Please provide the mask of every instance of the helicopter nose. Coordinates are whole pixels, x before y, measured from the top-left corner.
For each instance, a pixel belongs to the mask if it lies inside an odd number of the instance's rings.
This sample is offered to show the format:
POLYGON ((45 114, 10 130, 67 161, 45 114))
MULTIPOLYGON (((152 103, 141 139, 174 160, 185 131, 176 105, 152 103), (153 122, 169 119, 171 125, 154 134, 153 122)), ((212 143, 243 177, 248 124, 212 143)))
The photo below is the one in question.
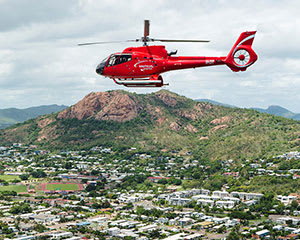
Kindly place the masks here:
POLYGON ((96 72, 97 74, 102 75, 105 65, 106 64, 100 63, 96 68, 96 72))
POLYGON ((96 73, 100 75, 102 74, 103 70, 104 69, 98 68, 96 68, 96 73))
POLYGON ((103 73, 104 68, 100 67, 97 67, 96 69, 96 73, 100 75, 103 73))

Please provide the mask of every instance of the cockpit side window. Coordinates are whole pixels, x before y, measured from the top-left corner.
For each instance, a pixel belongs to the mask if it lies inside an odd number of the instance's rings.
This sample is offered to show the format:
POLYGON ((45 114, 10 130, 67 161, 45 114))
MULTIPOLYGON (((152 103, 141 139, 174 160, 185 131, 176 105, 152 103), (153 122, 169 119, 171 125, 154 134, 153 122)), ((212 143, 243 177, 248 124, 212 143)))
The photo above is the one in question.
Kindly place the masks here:
POLYGON ((131 54, 122 54, 120 55, 112 55, 109 60, 107 66, 112 66, 124 63, 132 60, 132 58, 131 54))

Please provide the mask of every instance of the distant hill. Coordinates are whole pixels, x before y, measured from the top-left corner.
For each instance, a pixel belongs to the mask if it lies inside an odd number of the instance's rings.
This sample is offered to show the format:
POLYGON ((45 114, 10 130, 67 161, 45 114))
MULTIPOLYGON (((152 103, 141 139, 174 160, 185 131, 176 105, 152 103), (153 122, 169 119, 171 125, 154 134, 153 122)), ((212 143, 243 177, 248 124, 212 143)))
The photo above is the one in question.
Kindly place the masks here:
POLYGON ((52 105, 45 105, 23 109, 14 108, 0 109, 0 129, 5 128, 16 123, 22 122, 32 118, 35 118, 41 115, 49 114, 51 113, 55 113, 65 109, 68 106, 62 105, 58 105, 54 104, 52 105))
POLYGON ((122 91, 94 92, 90 93, 77 103, 56 114, 46 115, 17 124, 0 131, 0 141, 3 145, 18 142, 28 144, 35 144, 47 149, 89 149, 94 146, 108 146, 118 149, 126 149, 132 147, 145 150, 172 151, 184 152, 191 151, 193 158, 202 162, 213 160, 225 160, 232 159, 237 160, 253 158, 258 159, 272 156, 299 149, 300 143, 300 122, 272 115, 260 113, 252 109, 232 108, 220 106, 205 102, 197 102, 180 95, 164 90, 149 94, 139 94, 122 91))
POLYGON ((236 106, 223 103, 219 102, 209 99, 196 99, 193 101, 202 102, 207 102, 215 105, 227 107, 236 108, 236 106))
POLYGON ((296 120, 300 120, 300 114, 294 113, 285 108, 284 108, 280 106, 272 105, 273 106, 269 106, 267 109, 257 108, 251 108, 258 111, 262 113, 266 113, 271 114, 278 116, 282 116, 283 117, 292 119, 296 120))
MULTIPOLYGON (((262 113, 272 114, 276 116, 279 116, 287 118, 296 120, 300 120, 300 113, 294 113, 283 107, 275 105, 272 105, 267 108, 268 109, 258 108, 251 108, 249 109, 253 109, 262 113)), ((213 100, 207 99, 195 99, 195 101, 202 102, 206 102, 221 106, 227 107, 236 108, 236 106, 222 103, 213 100)))

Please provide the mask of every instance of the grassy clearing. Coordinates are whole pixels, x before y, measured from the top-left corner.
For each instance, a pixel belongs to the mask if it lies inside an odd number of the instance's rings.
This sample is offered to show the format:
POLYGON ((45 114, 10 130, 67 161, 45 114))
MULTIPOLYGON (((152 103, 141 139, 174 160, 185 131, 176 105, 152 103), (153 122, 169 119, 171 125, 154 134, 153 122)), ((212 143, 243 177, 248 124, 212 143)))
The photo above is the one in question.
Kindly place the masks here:
POLYGON ((21 192, 27 192, 27 189, 25 185, 9 185, 7 186, 0 186, 0 191, 14 191, 18 193, 21 192))
POLYGON ((7 181, 8 182, 15 180, 20 180, 19 176, 9 175, 0 175, 0 179, 3 180, 7 181))
POLYGON ((58 190, 78 190, 79 188, 77 184, 47 184, 46 186, 46 190, 51 190, 49 191, 58 190))

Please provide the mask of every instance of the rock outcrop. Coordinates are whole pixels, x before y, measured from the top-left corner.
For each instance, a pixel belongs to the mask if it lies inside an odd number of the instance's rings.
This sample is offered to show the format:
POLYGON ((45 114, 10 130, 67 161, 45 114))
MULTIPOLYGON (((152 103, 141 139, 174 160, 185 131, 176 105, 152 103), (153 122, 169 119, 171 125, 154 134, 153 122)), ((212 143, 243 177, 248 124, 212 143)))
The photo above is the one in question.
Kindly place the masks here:
POLYGON ((230 116, 226 116, 219 118, 215 119, 210 122, 212 124, 217 125, 230 122, 231 118, 230 116))
POLYGON ((176 97, 173 96, 173 94, 167 91, 164 91, 162 90, 160 91, 155 94, 157 98, 158 98, 165 104, 170 107, 175 107, 177 103, 176 97))
POLYGON ((121 91, 113 91, 111 92, 93 92, 89 94, 76 104, 66 109, 57 115, 59 119, 66 119, 75 118, 79 120, 93 118, 97 120, 110 120, 114 121, 123 122, 131 120, 135 118, 138 114, 140 107, 137 101, 134 97, 124 93, 121 91))

